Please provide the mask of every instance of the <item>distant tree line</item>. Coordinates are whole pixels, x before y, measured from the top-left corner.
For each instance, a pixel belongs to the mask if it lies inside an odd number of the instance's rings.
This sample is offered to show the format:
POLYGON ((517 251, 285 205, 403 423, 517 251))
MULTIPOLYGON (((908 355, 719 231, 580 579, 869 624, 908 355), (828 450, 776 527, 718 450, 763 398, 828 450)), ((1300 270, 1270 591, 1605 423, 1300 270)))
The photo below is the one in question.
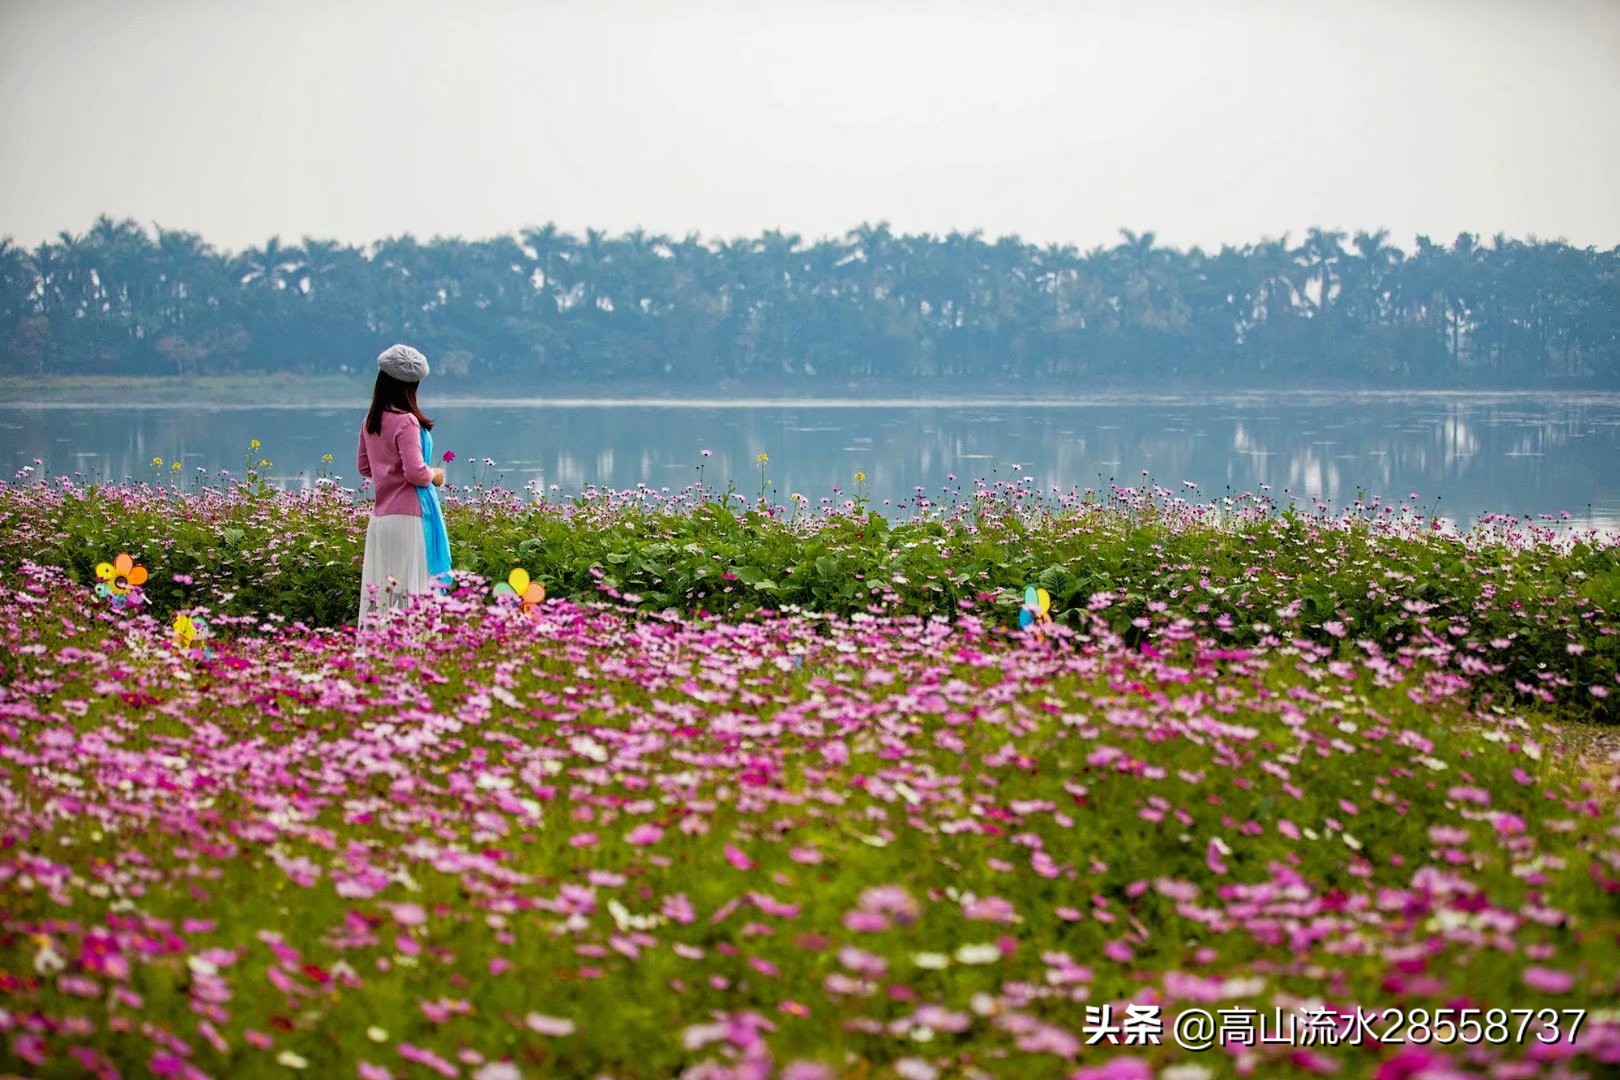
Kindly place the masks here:
POLYGON ((485 240, 391 238, 363 248, 312 239, 226 254, 196 235, 103 217, 82 237, 66 233, 31 250, 0 239, 0 372, 12 374, 216 374, 242 372, 330 373, 367 367, 378 349, 396 340, 417 344, 451 377, 535 383, 624 381, 694 385, 759 378, 801 384, 899 379, 1135 382, 1175 377, 1253 383, 1347 381, 1374 386, 1620 383, 1620 251, 1462 234, 1448 246, 1420 236, 1410 254, 1391 244, 1387 234, 1310 230, 1297 245, 1284 238, 1209 252, 1160 246, 1152 233, 1123 232, 1119 243, 1087 251, 969 233, 897 236, 883 223, 812 243, 782 231, 725 243, 632 232, 575 236, 550 225, 485 240))

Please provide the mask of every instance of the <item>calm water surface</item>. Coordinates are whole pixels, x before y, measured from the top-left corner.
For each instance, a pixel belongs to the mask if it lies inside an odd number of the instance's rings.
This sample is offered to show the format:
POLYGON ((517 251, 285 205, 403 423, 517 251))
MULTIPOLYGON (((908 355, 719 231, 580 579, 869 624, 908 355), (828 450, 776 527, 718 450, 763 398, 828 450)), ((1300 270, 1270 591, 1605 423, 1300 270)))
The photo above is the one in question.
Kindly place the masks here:
MULTIPOLYGON (((1397 501, 1417 492, 1423 504, 1464 522, 1490 510, 1518 515, 1569 514, 1575 525, 1620 528, 1620 395, 1342 394, 1301 392, 1002 401, 699 401, 603 400, 528 402, 425 399, 439 450, 453 450, 452 481, 483 479, 516 488, 535 481, 567 495, 588 486, 680 488, 695 480, 701 463, 707 484, 757 494, 760 478, 756 455, 766 453, 766 490, 841 501, 859 470, 875 503, 911 500, 918 486, 937 499, 943 489, 1026 475, 1061 490, 1143 481, 1143 470, 1169 488, 1193 481, 1207 497, 1271 487, 1274 493, 1347 504, 1363 492, 1397 501)), ((329 452, 339 477, 354 480, 354 446, 364 404, 350 401, 328 407, 248 408, 168 402, 120 406, 0 405, 0 461, 19 469, 40 457, 52 474, 77 472, 103 479, 151 478, 151 457, 183 461, 186 475, 242 470, 249 439, 260 439, 273 481, 289 487, 311 482, 329 452)))

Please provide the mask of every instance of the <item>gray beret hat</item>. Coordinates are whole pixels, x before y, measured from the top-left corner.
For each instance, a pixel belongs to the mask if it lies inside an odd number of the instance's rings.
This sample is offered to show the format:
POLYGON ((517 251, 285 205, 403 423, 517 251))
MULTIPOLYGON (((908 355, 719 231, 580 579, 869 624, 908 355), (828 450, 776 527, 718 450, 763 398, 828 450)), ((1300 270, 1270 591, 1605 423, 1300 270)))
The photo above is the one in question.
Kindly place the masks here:
POLYGON ((427 358, 419 351, 407 345, 395 344, 379 355, 378 360, 379 370, 398 380, 406 382, 419 382, 430 372, 427 358))

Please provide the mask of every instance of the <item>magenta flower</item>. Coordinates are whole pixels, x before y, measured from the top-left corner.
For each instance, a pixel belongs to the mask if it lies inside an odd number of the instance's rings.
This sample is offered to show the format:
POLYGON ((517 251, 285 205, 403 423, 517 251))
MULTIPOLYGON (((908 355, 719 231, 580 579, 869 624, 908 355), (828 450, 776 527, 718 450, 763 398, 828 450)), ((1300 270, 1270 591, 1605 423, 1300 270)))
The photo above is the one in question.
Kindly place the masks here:
POLYGON ((662 839, 664 832, 662 827, 653 823, 644 823, 634 828, 627 837, 629 844, 637 846, 648 846, 656 844, 662 839))
MULTIPOLYGON (((177 656, 165 641, 172 611, 118 617, 86 603, 84 584, 26 560, 52 534, 49 492, 0 490, 0 878, 11 975, 0 1053, 43 1072, 102 1074, 104 1034, 126 1061, 171 1075, 222 1075, 263 1052, 267 1066, 380 1080, 391 1075, 505 1080, 594 1060, 633 1072, 653 1039, 691 1057, 679 1067, 698 1077, 792 1075, 803 1080, 880 1067, 900 1077, 942 1077, 959 1063, 994 1060, 1007 1075, 1155 1076, 1130 1043, 1089 1043, 1092 1012, 1160 1006, 1166 1022, 1196 1002, 1208 1010, 1252 1007, 1308 971, 1335 1007, 1477 1001, 1475 954, 1519 957, 1519 993, 1558 1005, 1600 999, 1613 957, 1584 914, 1620 892, 1603 745, 1542 735, 1541 718, 1611 707, 1618 690, 1605 632, 1616 614, 1592 588, 1564 611, 1484 595, 1505 555, 1493 549, 1466 604, 1407 609, 1419 569, 1386 578, 1376 528, 1343 551, 1331 523, 1304 517, 1291 537, 1253 521, 1254 560, 1155 553, 1168 587, 1143 580, 1072 585, 1073 627, 1031 650, 1009 629, 1009 599, 966 567, 964 550, 911 536, 886 566, 841 579, 859 594, 857 618, 779 606, 795 572, 771 570, 781 595, 757 588, 754 569, 697 538, 694 552, 646 491, 525 507, 542 539, 559 519, 584 535, 612 529, 622 509, 654 555, 592 569, 621 603, 552 603, 520 627, 481 588, 429 598, 362 628, 317 628, 224 600, 232 581, 220 567, 197 569, 183 599, 213 630, 218 656, 177 656), (1295 550, 1344 573, 1365 561, 1342 639, 1316 604, 1279 614, 1306 591, 1255 568, 1295 550), (315 1057, 301 1019, 338 997, 360 1028, 315 1057), (652 990, 657 1016, 593 1027, 589 1003, 652 990), (971 611, 896 615, 924 587, 977 598, 971 611), (1548 670, 1590 636, 1579 665, 1552 671, 1518 664, 1532 638, 1548 670), (634 589, 661 590, 673 611, 625 611, 634 589), (652 580, 688 554, 698 590, 652 580), (694 610, 730 594, 748 598, 750 618, 694 610), (1401 621, 1384 637, 1362 613, 1369 603, 1401 621)), ((1474 1046, 1405 1051, 1345 1044, 1271 1049, 1254 1066, 1396 1079, 1465 1065, 1483 1075, 1596 1074, 1620 1051, 1620 1023, 1594 1012, 1574 1040, 1476 1037, 1474 1046)), ((274 595, 304 566, 296 530, 317 527, 347 576, 368 511, 321 494, 184 507, 209 526, 250 533, 253 565, 274 595)), ((839 567, 851 561, 857 518, 818 537, 839 567)), ((167 519, 131 525, 150 550, 175 558, 167 519)), ((1201 1067, 1142 1044, 1166 1077, 1201 1067)), ((1100 508, 1074 540, 1113 538, 1100 508)), ((139 513, 139 495, 109 495, 121 516, 139 513)))
POLYGON ((1532 989, 1553 994, 1567 994, 1574 986, 1574 977, 1567 972, 1555 969, 1537 966, 1526 967, 1523 973, 1523 982, 1532 989))

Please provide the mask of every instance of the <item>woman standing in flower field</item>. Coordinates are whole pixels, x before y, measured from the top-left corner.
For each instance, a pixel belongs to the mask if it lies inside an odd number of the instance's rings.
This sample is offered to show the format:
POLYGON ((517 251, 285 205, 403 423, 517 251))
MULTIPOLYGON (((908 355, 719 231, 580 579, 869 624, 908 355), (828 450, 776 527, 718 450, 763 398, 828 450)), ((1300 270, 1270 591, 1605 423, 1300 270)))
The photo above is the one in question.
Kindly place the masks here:
POLYGON ((444 469, 430 467, 432 421, 420 412, 416 396, 417 386, 429 369, 425 355, 410 346, 396 344, 380 354, 372 401, 360 433, 357 462, 360 474, 373 480, 376 501, 368 527, 363 561, 360 617, 391 606, 410 594, 428 592, 450 568, 449 544, 435 488, 445 481, 444 469))

